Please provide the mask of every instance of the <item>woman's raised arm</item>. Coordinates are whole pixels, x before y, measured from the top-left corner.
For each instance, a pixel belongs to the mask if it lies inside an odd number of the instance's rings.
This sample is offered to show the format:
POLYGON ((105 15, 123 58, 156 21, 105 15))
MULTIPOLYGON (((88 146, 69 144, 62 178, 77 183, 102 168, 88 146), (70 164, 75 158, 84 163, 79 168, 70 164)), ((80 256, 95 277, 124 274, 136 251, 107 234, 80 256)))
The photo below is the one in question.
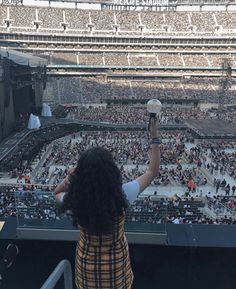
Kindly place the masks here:
POLYGON ((139 193, 143 192, 151 183, 159 173, 160 161, 160 145, 161 143, 159 131, 159 122, 157 118, 151 118, 150 130, 151 142, 150 162, 147 170, 144 174, 137 178, 137 180, 140 186, 140 191, 139 193))
POLYGON ((136 200, 137 196, 147 188, 159 173, 160 161, 160 147, 161 141, 159 137, 159 123, 157 119, 158 118, 151 118, 150 129, 151 143, 150 162, 149 167, 145 173, 137 178, 136 180, 123 184, 123 188, 124 192, 126 195, 129 202, 132 203, 136 200))

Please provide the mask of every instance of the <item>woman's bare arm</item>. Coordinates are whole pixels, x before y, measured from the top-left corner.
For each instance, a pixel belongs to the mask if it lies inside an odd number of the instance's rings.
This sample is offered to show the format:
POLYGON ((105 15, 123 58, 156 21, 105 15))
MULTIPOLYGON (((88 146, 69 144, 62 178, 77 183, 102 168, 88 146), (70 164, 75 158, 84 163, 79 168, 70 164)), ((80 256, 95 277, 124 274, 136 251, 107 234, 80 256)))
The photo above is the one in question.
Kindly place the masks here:
POLYGON ((70 183, 69 178, 70 174, 74 172, 75 169, 71 169, 68 173, 67 177, 59 184, 57 186, 54 191, 54 193, 56 201, 60 203, 62 198, 62 195, 63 197, 65 192, 66 194, 69 190, 70 183))
MULTIPOLYGON (((149 167, 145 173, 139 177, 138 176, 137 180, 140 186, 140 193, 146 189, 151 183, 159 173, 160 161, 160 144, 154 143, 152 145, 151 143, 150 162, 149 167)), ((150 133, 151 139, 158 139, 159 137, 159 123, 157 117, 156 119, 152 118, 151 121, 150 129, 150 133)))

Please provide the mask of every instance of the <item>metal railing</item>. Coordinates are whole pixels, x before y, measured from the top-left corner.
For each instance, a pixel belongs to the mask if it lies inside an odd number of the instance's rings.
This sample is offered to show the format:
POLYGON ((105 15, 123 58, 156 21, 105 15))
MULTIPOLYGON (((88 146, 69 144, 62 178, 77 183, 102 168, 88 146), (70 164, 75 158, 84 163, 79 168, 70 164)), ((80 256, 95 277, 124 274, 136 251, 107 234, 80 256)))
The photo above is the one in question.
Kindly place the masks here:
POLYGON ((47 279, 40 289, 53 289, 56 285, 61 276, 64 275, 64 288, 67 289, 73 289, 72 280, 72 274, 71 265, 69 261, 67 260, 62 260, 56 267, 47 279))

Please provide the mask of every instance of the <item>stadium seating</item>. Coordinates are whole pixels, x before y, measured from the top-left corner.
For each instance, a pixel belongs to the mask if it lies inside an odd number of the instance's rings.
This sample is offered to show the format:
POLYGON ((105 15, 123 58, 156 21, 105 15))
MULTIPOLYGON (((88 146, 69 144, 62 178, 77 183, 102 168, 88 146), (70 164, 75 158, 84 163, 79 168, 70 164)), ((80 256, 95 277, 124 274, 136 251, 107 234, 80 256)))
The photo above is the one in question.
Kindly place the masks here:
MULTIPOLYGON (((50 77, 49 80, 50 80, 49 84, 52 85, 52 98, 62 104, 75 103, 93 103, 100 102, 107 99, 148 99, 152 98, 169 99, 194 99, 209 102, 217 103, 219 99, 219 90, 220 84, 218 79, 208 77, 206 78, 196 77, 177 79, 174 81, 171 79, 167 79, 163 81, 159 80, 120 80, 120 79, 108 81, 103 76, 91 77, 62 77, 58 78, 50 77)), ((235 103, 235 84, 233 79, 231 82, 231 88, 225 93, 224 102, 227 103, 235 103)))
MULTIPOLYGON (((230 58, 230 56, 226 54, 222 54, 216 53, 212 54, 208 53, 207 54, 202 52, 197 54, 193 52, 191 53, 177 53, 160 52, 156 53, 144 52, 131 52, 127 53, 123 52, 102 52, 98 50, 94 52, 77 52, 79 53, 62 51, 61 52, 53 51, 49 53, 52 55, 52 60, 48 57, 48 53, 40 53, 39 56, 42 57, 47 58, 50 64, 58 65, 71 64, 75 64, 91 66, 140 66, 148 68, 151 66, 157 68, 161 66, 162 67, 170 68, 175 67, 182 68, 205 67, 206 69, 210 67, 216 67, 221 68, 224 60, 230 58)), ((232 64, 234 63, 232 55, 232 64)))
POLYGON ((210 35, 217 34, 219 29, 222 34, 230 34, 236 25, 235 18, 236 12, 175 12, 157 12, 115 11, 103 10, 105 11, 70 9, 66 8, 36 7, 19 6, 15 7, 9 6, 9 15, 7 15, 7 6, 0 6, 0 27, 5 31, 7 20, 10 20, 10 27, 11 31, 34 31, 38 25, 37 33, 64 33, 64 29, 69 34, 77 33, 88 34, 92 31, 95 34, 106 34, 110 35, 115 34, 130 36, 141 36, 142 32, 145 35, 169 34, 178 35, 194 34, 199 35, 210 35), (27 15, 27 17, 22 17, 22 15, 27 15))
MULTIPOLYGON (((132 204, 128 207, 126 214, 126 222, 131 223, 140 223, 161 224, 165 223, 184 224, 236 224, 233 218, 225 216, 219 217, 215 219, 203 213, 202 209, 205 205, 201 199, 193 197, 189 198, 174 196, 174 198, 152 197, 139 198, 132 204)), ((38 225, 40 225, 41 220, 45 226, 47 221, 49 226, 51 221, 58 221, 71 218, 69 214, 63 212, 57 207, 50 187, 40 186, 34 187, 8 185, 6 186, 0 186, 0 217, 18 216, 20 224, 26 226, 28 221, 38 220, 38 225)), ((208 197, 207 203, 209 203, 209 206, 214 206, 216 212, 219 211, 219 207, 225 206, 226 208, 228 200, 233 198, 221 197, 216 200, 208 197)))

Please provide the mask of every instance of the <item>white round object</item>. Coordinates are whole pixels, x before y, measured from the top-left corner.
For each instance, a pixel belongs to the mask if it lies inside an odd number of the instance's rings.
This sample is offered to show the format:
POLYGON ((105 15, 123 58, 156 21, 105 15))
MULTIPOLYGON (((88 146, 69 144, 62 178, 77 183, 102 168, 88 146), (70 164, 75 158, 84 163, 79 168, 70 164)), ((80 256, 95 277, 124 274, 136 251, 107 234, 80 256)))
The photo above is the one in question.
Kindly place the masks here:
POLYGON ((159 114, 161 110, 162 106, 161 102, 159 100, 155 99, 152 99, 148 101, 147 106, 147 110, 150 114, 151 113, 159 114))

